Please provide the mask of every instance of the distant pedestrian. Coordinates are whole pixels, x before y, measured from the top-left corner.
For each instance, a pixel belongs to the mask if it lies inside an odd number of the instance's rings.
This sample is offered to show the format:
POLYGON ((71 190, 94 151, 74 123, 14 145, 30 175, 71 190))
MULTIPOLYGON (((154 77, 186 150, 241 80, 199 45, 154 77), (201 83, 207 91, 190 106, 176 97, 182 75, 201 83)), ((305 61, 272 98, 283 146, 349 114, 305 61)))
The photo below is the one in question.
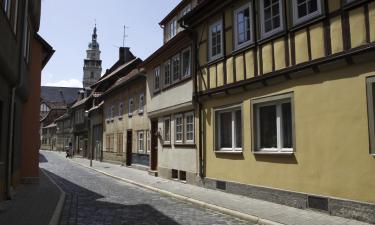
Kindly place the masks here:
POLYGON ((66 151, 66 158, 71 157, 72 159, 72 143, 70 142, 68 147, 66 151))

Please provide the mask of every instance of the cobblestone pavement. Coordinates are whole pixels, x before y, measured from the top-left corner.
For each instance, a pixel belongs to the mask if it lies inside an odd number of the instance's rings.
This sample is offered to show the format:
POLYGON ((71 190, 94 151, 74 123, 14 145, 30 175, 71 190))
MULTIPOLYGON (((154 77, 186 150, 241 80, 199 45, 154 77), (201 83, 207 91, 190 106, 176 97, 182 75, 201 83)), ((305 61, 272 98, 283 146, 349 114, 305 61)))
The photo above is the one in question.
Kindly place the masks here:
POLYGON ((81 225, 118 224, 135 225, 142 224, 146 225, 205 224, 215 224, 219 225, 224 224, 249 224, 248 222, 219 213, 211 210, 200 208, 191 204, 178 201, 144 189, 119 181, 72 163, 69 159, 65 159, 47 152, 42 152, 48 162, 40 165, 56 182, 66 193, 66 200, 63 211, 61 221, 61 225, 74 224, 81 225))

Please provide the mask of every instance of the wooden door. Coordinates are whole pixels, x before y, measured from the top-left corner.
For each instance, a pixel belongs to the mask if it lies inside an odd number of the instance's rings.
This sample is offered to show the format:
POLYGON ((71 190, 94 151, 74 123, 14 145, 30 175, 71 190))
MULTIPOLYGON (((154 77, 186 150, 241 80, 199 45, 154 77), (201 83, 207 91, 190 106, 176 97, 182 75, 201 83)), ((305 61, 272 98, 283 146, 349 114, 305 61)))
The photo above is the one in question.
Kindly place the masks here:
POLYGON ((128 130, 127 132, 127 136, 126 151, 126 166, 131 166, 132 162, 132 130, 128 130))
POLYGON ((158 122, 159 121, 155 120, 151 122, 151 163, 150 167, 152 171, 156 171, 157 170, 158 158, 158 122))

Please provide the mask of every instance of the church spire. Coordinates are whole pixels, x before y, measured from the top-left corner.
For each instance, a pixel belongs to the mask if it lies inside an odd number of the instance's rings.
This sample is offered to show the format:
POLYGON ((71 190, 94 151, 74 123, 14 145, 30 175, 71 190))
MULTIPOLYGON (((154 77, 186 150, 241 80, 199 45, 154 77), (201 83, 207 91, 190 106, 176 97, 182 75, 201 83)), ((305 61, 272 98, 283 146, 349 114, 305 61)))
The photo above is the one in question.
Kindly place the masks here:
POLYGON ((102 70, 101 66, 102 62, 100 58, 100 54, 101 52, 99 48, 99 44, 97 40, 97 31, 96 22, 95 24, 92 35, 92 39, 88 46, 86 59, 84 61, 84 65, 83 69, 84 73, 83 78, 83 86, 84 88, 88 88, 99 80, 101 75, 102 70))

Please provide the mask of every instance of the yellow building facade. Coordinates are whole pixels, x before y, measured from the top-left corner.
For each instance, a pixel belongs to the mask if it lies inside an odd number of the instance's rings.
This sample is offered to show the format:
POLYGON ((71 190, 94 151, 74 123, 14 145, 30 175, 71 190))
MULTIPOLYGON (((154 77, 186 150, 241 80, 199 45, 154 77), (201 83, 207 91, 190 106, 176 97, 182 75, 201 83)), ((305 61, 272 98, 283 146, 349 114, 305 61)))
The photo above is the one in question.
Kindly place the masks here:
POLYGON ((375 151, 372 147, 374 138, 373 79, 375 75, 375 1, 342 1, 338 0, 322 1, 297 1, 251 1, 237 0, 216 2, 207 0, 181 20, 181 24, 194 34, 197 54, 195 93, 201 116, 200 131, 196 138, 200 143, 201 166, 205 186, 301 208, 309 208, 321 210, 337 215, 375 223, 375 151))

